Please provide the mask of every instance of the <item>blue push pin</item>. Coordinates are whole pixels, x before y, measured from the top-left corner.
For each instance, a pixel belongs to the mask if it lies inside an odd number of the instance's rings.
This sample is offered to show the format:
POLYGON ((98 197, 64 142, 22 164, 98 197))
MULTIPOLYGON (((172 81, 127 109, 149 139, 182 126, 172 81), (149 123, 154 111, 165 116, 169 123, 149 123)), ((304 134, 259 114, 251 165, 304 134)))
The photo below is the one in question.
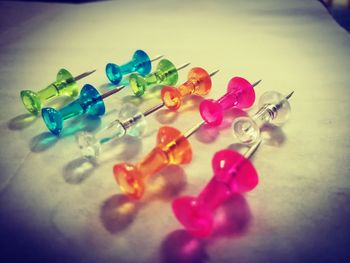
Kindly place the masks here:
POLYGON ((60 134, 63 128, 63 124, 64 120, 79 116, 86 113, 95 116, 102 116, 105 112, 105 105, 103 99, 108 97, 124 88, 126 86, 122 86, 105 93, 101 95, 91 84, 85 84, 80 93, 80 97, 66 106, 58 110, 48 107, 42 109, 42 117, 47 127, 53 134, 58 135, 60 134))
POLYGON ((151 71, 151 62, 155 61, 163 57, 164 56, 159 56, 151 60, 150 59, 146 52, 142 50, 137 50, 130 61, 120 66, 116 64, 112 63, 108 63, 105 70, 106 72, 107 77, 110 81, 112 83, 116 85, 120 83, 124 75, 136 72, 143 76, 148 75, 151 71))

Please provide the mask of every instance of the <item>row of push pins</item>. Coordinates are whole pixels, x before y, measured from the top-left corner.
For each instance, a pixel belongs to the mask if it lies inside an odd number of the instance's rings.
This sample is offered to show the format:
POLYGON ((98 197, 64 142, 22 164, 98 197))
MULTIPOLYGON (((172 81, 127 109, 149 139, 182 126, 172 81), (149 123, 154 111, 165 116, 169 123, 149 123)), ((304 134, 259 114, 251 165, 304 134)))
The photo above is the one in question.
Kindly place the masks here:
MULTIPOLYGON (((161 91, 163 103, 149 109, 143 113, 139 112, 130 105, 122 108, 117 119, 95 134, 88 132, 81 132, 76 135, 76 141, 80 148, 83 155, 88 158, 97 158, 102 150, 102 145, 115 139, 119 139, 125 135, 138 136, 142 135, 145 125, 145 117, 160 109, 164 106, 171 110, 177 110, 181 105, 183 98, 192 94, 199 96, 205 96, 210 92, 212 85, 211 79, 218 71, 208 74, 204 69, 196 67, 190 70, 188 76, 188 80, 177 88, 169 86, 163 87, 161 91), (120 117, 125 117, 123 121, 120 117)), ((238 77, 234 77, 229 82, 226 94, 216 101, 212 100, 204 100, 200 105, 200 112, 203 119, 202 124, 206 123, 213 126, 217 126, 222 122, 224 111, 230 108, 235 107, 242 109, 250 107, 254 103, 255 97, 254 87, 261 81, 259 81, 252 85, 248 81, 243 78, 238 77)))
MULTIPOLYGON (((58 135, 62 132, 64 120, 86 114, 97 116, 105 114, 105 99, 120 91, 129 85, 135 96, 143 96, 146 90, 157 85, 163 85, 160 93, 161 103, 141 112, 135 106, 125 103, 119 112, 118 118, 96 133, 84 132, 77 133, 76 141, 84 157, 91 158, 96 158, 100 155, 103 145, 126 135, 137 136, 142 136, 146 127, 146 117, 164 107, 171 111, 177 111, 183 103, 184 98, 193 95, 204 97, 210 93, 212 86, 212 78, 219 70, 209 73, 201 67, 192 68, 189 72, 186 81, 175 88, 178 78, 178 71, 188 66, 189 62, 177 68, 172 62, 159 56, 151 60, 147 53, 141 50, 137 50, 130 61, 122 65, 110 63, 106 65, 106 76, 115 85, 124 84, 101 95, 91 84, 83 85, 79 97, 59 110, 49 107, 42 107, 52 99, 65 95, 74 99, 78 96, 78 88, 77 81, 93 73, 95 70, 74 77, 65 69, 60 70, 55 81, 39 92, 27 90, 21 92, 22 101, 25 107, 30 113, 37 115, 41 112, 42 117, 47 127, 53 134, 58 135), (156 69, 152 72, 152 62, 160 59, 156 69)), ((290 111, 289 99, 293 92, 286 96, 276 92, 265 92, 259 100, 259 110, 251 117, 239 117, 232 120, 232 131, 241 143, 252 145, 244 155, 228 149, 217 152, 213 157, 212 164, 214 175, 202 192, 196 197, 185 196, 175 199, 172 205, 175 216, 184 227, 193 234, 199 236, 208 236, 212 230, 215 210, 234 193, 242 193, 250 191, 255 188, 258 183, 258 174, 249 159, 262 142, 260 128, 267 123, 280 125, 287 121, 290 111)), ((135 199, 140 199, 144 194, 146 180, 171 164, 177 165, 190 163, 192 159, 192 148, 188 139, 205 124, 217 127, 223 122, 225 112, 232 108, 247 109, 255 103, 255 94, 254 87, 259 84, 260 80, 252 84, 242 77, 234 77, 228 83, 226 93, 216 100, 210 99, 203 99, 199 106, 199 112, 202 120, 193 127, 183 134, 178 129, 168 126, 161 127, 158 131, 156 145, 140 162, 133 164, 124 162, 114 165, 113 170, 114 176, 122 192, 135 199)))
MULTIPOLYGON (((80 93, 80 97, 74 101, 59 110, 49 107, 42 109, 42 117, 47 127, 53 134, 58 135, 60 134, 63 128, 63 122, 68 119, 84 114, 88 114, 94 116, 102 116, 105 112, 105 106, 104 99, 122 90, 126 86, 121 86, 102 94, 99 93, 96 88, 89 84, 85 84, 80 93)), ((164 59, 158 63, 164 65, 169 65, 166 67, 160 67, 154 72, 150 74, 156 76, 157 81, 153 82, 147 82, 148 86, 159 84, 160 85, 171 83, 176 84, 172 81, 178 80, 178 71, 189 65, 189 63, 177 68, 169 61, 164 59)), ((130 76, 131 79, 132 74, 130 76)))
POLYGON ((243 142, 250 143, 255 142, 243 155, 235 151, 227 149, 216 152, 212 160, 212 166, 214 175, 198 196, 194 197, 190 196, 185 196, 177 198, 172 202, 173 213, 180 223, 191 233, 195 236, 204 237, 210 235, 213 230, 215 210, 221 205, 231 196, 235 193, 244 193, 252 190, 258 185, 258 175, 253 165, 249 159, 262 142, 261 138, 257 136, 259 128, 266 123, 272 123, 276 125, 281 125, 287 121, 290 110, 290 106, 288 99, 292 96, 293 92, 285 97, 281 94, 277 92, 266 92, 261 97, 259 103, 260 108, 253 118, 247 117, 240 117, 233 121, 233 127, 236 128, 235 135, 243 142))
MULTIPOLYGON (((183 134, 178 130, 172 127, 164 126, 159 129, 157 137, 157 145, 142 161, 136 164, 124 163, 115 165, 113 169, 115 179, 123 192, 132 198, 138 199, 142 197, 145 189, 145 180, 151 176, 157 173, 162 169, 171 164, 175 164, 176 165, 189 163, 192 158, 192 151, 190 143, 187 139, 199 129, 205 122, 204 120, 200 122, 187 132, 183 134)), ((278 101, 265 99, 269 93, 262 94, 261 102, 265 102, 259 112, 263 109, 273 109, 269 121, 278 120, 280 112, 285 121, 286 119, 284 109, 291 109, 288 100, 292 94, 292 93, 278 101)), ((236 94, 238 101, 243 101, 246 95, 237 96, 239 92, 236 94)), ((242 132, 250 133, 249 129, 247 130, 242 130, 242 132)), ((232 79, 229 83, 233 83, 232 79)), ((238 102, 236 105, 240 105, 238 102)))
POLYGON ((213 77, 218 71, 209 74, 202 68, 197 67, 192 69, 189 71, 187 81, 178 87, 164 86, 161 91, 162 103, 151 108, 142 113, 137 110, 138 109, 131 104, 125 104, 121 107, 118 118, 99 131, 94 134, 89 132, 81 132, 76 134, 76 141, 80 148, 83 155, 88 158, 97 158, 102 150, 102 145, 122 137, 127 134, 133 136, 141 136, 145 129, 146 124, 145 117, 155 112, 165 106, 170 110, 174 111, 179 109, 184 98, 190 95, 205 96, 210 92, 212 85, 211 77, 213 77))

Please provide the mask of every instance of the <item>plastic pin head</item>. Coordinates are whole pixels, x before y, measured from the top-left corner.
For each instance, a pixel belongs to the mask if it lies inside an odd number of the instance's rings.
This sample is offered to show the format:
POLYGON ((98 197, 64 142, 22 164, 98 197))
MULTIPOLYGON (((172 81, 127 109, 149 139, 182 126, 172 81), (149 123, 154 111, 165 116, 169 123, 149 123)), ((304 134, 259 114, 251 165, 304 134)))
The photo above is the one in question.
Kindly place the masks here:
POLYGON ((258 184, 258 177, 255 169, 248 159, 238 153, 231 150, 225 150, 215 153, 212 163, 214 172, 214 176, 207 185, 197 197, 186 196, 175 199, 172 204, 172 208, 175 215, 179 222, 191 233, 196 236, 203 237, 208 236, 212 232, 215 210, 235 192, 246 192, 251 190, 258 184))
POLYGON ((52 108, 42 108, 42 116, 45 123, 47 127, 53 134, 58 135, 61 133, 63 126, 63 121, 70 118, 86 113, 95 116, 99 116, 105 114, 105 106, 100 94, 92 85, 86 84, 82 89, 80 93, 80 97, 76 100, 59 110, 56 110, 52 108))
POLYGON ((123 192, 129 196, 137 199, 141 198, 144 192, 145 188, 144 184, 146 179, 170 164, 182 164, 189 163, 192 158, 192 152, 191 147, 187 139, 176 129, 168 126, 164 126, 159 129, 157 137, 157 146, 140 162, 136 164, 123 163, 115 165, 113 169, 115 179, 123 192))
POLYGON ((38 92, 36 92, 29 90, 22 90, 20 93, 21 99, 25 108, 32 114, 37 115, 39 114, 43 104, 44 104, 53 98, 64 95, 70 97, 75 98, 78 94, 78 87, 76 82, 74 78, 70 72, 65 69, 61 69, 57 74, 56 81, 52 83, 44 89, 38 92))
POLYGON ((255 142, 260 139, 261 135, 260 129, 264 124, 269 123, 279 126, 283 125, 288 119, 291 111, 290 104, 288 100, 293 93, 292 93, 285 97, 280 93, 274 91, 270 91, 264 93, 259 100, 259 109, 253 117, 240 117, 236 119, 232 122, 232 127, 234 134, 239 141, 246 144, 251 144, 255 142))
POLYGON ((167 108, 174 111, 180 108, 184 97, 191 94, 195 95, 202 96, 202 97, 206 95, 210 92, 212 85, 211 78, 209 74, 203 68, 197 67, 191 69, 188 74, 188 79, 185 83, 178 87, 166 86, 162 88, 161 93, 161 98, 167 108))
POLYGON ((255 94, 253 86, 245 79, 240 77, 233 77, 229 82, 227 89, 227 93, 219 99, 215 101, 211 99, 207 100, 203 100, 200 105, 200 113, 203 119, 208 124, 212 126, 217 126, 221 124, 223 120, 224 115, 224 111, 230 108, 235 107, 242 109, 250 107, 254 103, 255 99, 255 94))
POLYGON ((105 70, 106 72, 107 77, 110 81, 112 83, 116 85, 120 83, 124 75, 129 74, 133 72, 136 72, 143 76, 149 74, 151 70, 151 61, 147 53, 142 50, 137 50, 134 54, 131 60, 127 63, 120 66, 116 64, 112 63, 108 63, 105 70))
POLYGON ((134 73, 129 76, 129 83, 132 90, 136 96, 141 96, 145 93, 146 88, 152 85, 175 85, 178 80, 178 73, 176 68, 173 63, 166 59, 163 59, 158 63, 156 71, 146 76, 142 76, 134 73))

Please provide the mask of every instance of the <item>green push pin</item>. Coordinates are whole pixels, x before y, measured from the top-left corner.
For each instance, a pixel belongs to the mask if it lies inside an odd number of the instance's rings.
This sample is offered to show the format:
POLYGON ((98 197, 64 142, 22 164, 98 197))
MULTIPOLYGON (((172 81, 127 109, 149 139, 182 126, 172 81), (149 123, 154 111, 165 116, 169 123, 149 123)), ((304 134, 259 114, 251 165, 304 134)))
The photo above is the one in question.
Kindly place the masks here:
POLYGON ((177 69, 173 63, 166 59, 162 59, 157 65, 157 69, 153 72, 145 76, 142 76, 136 73, 132 73, 129 77, 129 83, 132 90, 136 96, 142 96, 144 93, 147 87, 158 85, 163 85, 172 86, 176 84, 178 80, 178 71, 188 66, 191 63, 188 63, 178 68, 177 69))
POLYGON ((56 97, 62 96, 63 95, 74 98, 78 95, 78 86, 76 82, 77 81, 91 74, 97 70, 89 71, 91 72, 86 72, 75 77, 73 77, 71 73, 65 69, 60 69, 57 75, 56 80, 45 88, 39 91, 40 92, 36 92, 29 90, 22 90, 20 93, 21 98, 25 108, 34 115, 38 115, 41 110, 43 104, 47 102, 56 97))

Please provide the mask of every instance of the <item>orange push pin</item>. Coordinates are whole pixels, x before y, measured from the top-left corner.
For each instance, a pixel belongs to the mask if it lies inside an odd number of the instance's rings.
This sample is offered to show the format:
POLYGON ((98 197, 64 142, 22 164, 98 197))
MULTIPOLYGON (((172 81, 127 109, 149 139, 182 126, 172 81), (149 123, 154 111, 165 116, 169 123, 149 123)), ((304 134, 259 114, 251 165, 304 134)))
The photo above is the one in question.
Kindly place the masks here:
POLYGON ((196 67, 189 70, 188 77, 187 81, 178 87, 164 86, 161 91, 161 98, 165 106, 170 110, 176 111, 181 105, 183 98, 191 94, 203 97, 209 93, 211 89, 212 84, 211 77, 215 75, 219 70, 216 71, 210 74, 207 73, 207 71, 200 67, 196 67))
POLYGON ((155 174, 170 164, 188 164, 192 159, 192 150, 188 138, 200 128, 204 124, 204 120, 184 134, 175 128, 167 126, 163 126, 158 130, 157 141, 157 146, 140 162, 136 164, 124 163, 118 164, 114 166, 113 170, 115 178, 121 189, 124 193, 133 198, 140 199, 143 195, 145 188, 144 183, 147 178, 155 174))

